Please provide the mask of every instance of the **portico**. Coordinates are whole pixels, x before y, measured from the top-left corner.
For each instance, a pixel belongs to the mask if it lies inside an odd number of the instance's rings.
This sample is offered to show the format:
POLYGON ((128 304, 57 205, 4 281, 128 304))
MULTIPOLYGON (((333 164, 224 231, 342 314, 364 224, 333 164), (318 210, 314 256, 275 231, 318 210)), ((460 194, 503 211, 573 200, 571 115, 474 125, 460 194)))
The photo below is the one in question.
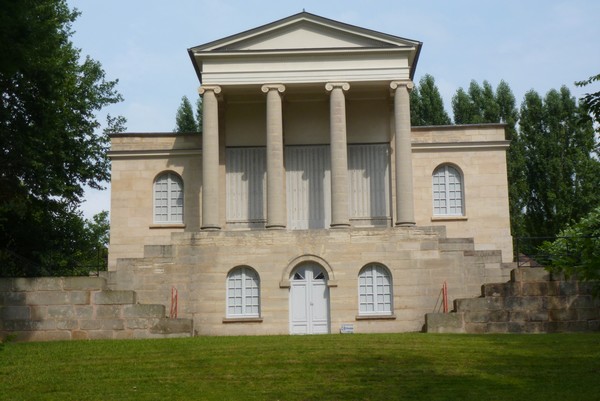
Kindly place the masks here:
POLYGON ((259 28, 189 49, 189 53, 202 85, 199 91, 203 98, 202 204, 201 229, 206 230, 241 227, 277 229, 312 228, 349 228, 357 218, 364 224, 374 217, 387 219, 389 226, 414 226, 412 160, 411 156, 409 90, 420 47, 419 42, 347 25, 304 12, 259 28), (384 213, 371 205, 373 194, 364 192, 373 185, 353 181, 350 156, 372 165, 370 158, 380 158, 385 153, 385 170, 370 172, 383 177, 368 177, 386 187, 379 203, 388 211, 384 213), (235 178, 228 175, 224 181, 218 166, 225 164, 228 173, 246 157, 264 158, 264 172, 235 171, 248 177, 254 173, 254 188, 233 189, 235 178), (248 124, 241 128, 239 120, 231 126, 227 118, 230 109, 240 107, 260 113, 265 117, 247 115, 248 124), (385 112, 378 111, 381 122, 367 127, 369 103, 375 101, 385 112), (236 191, 240 198, 223 210, 218 196, 236 191), (314 147, 314 159, 304 166, 301 146, 323 146, 322 151, 314 147), (388 149, 377 155, 367 145, 386 145, 388 149), (366 199, 362 212, 355 207, 356 199, 366 199), (294 182, 301 173, 303 182, 294 182), (227 160, 219 160, 219 154, 224 154, 227 160), (348 117, 348 108, 355 115, 348 117), (310 169, 293 174, 301 168, 310 169))

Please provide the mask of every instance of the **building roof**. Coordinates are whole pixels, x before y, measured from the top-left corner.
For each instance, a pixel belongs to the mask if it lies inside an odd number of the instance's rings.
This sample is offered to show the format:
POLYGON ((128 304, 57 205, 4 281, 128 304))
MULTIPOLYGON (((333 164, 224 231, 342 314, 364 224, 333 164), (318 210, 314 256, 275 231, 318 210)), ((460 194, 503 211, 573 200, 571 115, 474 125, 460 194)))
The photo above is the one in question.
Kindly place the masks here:
POLYGON ((227 57, 255 57, 259 55, 271 55, 278 54, 282 56, 315 55, 323 55, 357 53, 398 52, 407 53, 411 79, 413 78, 422 44, 418 41, 355 26, 326 18, 304 11, 256 28, 190 48, 188 52, 201 83, 202 82, 203 65, 207 59, 227 57))

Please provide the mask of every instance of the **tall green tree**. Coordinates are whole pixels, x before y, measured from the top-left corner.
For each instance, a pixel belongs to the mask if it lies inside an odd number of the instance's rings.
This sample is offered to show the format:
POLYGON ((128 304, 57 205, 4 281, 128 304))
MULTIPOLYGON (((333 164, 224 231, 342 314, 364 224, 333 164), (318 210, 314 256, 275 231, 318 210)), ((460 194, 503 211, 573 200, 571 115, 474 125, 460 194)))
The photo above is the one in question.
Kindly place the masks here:
POLYGON ((196 104, 196 120, 198 128, 198 132, 202 133, 203 127, 202 128, 203 122, 203 107, 202 98, 198 97, 196 104))
POLYGON ((498 103, 497 95, 494 91, 492 85, 487 81, 483 81, 483 86, 472 80, 467 91, 461 88, 458 89, 452 100, 454 118, 455 124, 468 124, 497 123, 501 121, 500 110, 500 106, 498 103))
MULTIPOLYGON (((70 10, 65 0, 5 0, 0 15, 0 92, 0 275, 24 265, 37 267, 20 273, 32 274, 53 273, 52 261, 58 256, 68 258, 75 240, 71 234, 69 226, 78 219, 77 208, 82 200, 85 185, 99 190, 109 177, 109 163, 106 153, 109 139, 101 129, 95 114, 105 106, 122 100, 116 89, 117 81, 108 81, 99 62, 87 57, 82 60, 80 52, 71 42, 72 24, 79 14, 74 10, 70 10)), ((113 119, 109 124, 118 123, 122 119, 113 119)))
POLYGON ((467 92, 463 88, 458 89, 452 101, 455 122, 459 124, 506 123, 506 138, 512 142, 507 153, 507 164, 509 187, 509 203, 512 235, 516 237, 526 235, 523 220, 523 212, 528 191, 527 182, 525 176, 525 157, 523 144, 517 129, 519 114, 514 95, 508 84, 504 81, 500 82, 495 91, 489 82, 485 80, 481 86, 475 81, 471 81, 467 92))
POLYGON ((452 122, 444 108, 443 100, 437 87, 433 76, 426 74, 420 79, 419 84, 415 86, 410 95, 411 109, 411 125, 416 126, 441 125, 448 125, 452 122))
POLYGON ((183 96, 181 103, 177 111, 176 116, 176 123, 175 132, 183 133, 198 132, 198 125, 194 116, 194 111, 190 102, 187 96, 183 96))
POLYGON ((202 107, 202 98, 199 97, 196 103, 195 114, 191 103, 187 96, 183 96, 181 103, 176 113, 176 126, 173 132, 183 133, 202 132, 202 118, 203 114, 202 107))
MULTIPOLYGON (((597 92, 587 93, 581 98, 581 102, 589 111, 596 123, 600 124, 600 91, 595 91, 597 92)), ((600 74, 599 74, 586 79, 588 80, 580 81, 576 82, 575 84, 580 87, 584 87, 592 84, 595 82, 600 81, 600 74)))
POLYGON ((543 99, 533 90, 526 93, 520 114, 520 129, 526 155, 525 169, 529 195, 526 200, 524 222, 528 236, 554 236, 568 224, 583 217, 600 203, 600 163, 591 155, 597 145, 592 122, 586 108, 580 106, 564 85, 560 90, 550 90, 543 99))

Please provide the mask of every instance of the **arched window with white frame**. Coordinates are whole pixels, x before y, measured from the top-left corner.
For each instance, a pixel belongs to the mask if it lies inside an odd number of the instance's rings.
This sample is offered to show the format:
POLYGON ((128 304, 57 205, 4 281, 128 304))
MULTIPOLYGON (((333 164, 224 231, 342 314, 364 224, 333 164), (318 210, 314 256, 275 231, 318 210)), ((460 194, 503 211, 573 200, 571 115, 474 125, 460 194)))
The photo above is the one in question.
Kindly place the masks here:
POLYGON ((154 182, 154 223, 160 224, 177 223, 175 224, 183 223, 183 208, 184 204, 183 191, 183 181, 180 176, 173 172, 166 172, 157 176, 154 182))
POLYGON ((436 216, 464 216, 464 202, 463 179, 461 172, 457 168, 447 164, 444 164, 435 169, 432 177, 433 181, 433 214, 436 216))
POLYGON ((252 268, 246 266, 243 266, 232 269, 227 277, 227 318, 246 317, 259 317, 260 313, 260 283, 258 273, 252 268))
POLYGON ((393 310, 392 299, 393 301, 392 281, 390 271, 384 266, 377 263, 371 263, 362 268, 359 274, 359 315, 391 315, 393 310))

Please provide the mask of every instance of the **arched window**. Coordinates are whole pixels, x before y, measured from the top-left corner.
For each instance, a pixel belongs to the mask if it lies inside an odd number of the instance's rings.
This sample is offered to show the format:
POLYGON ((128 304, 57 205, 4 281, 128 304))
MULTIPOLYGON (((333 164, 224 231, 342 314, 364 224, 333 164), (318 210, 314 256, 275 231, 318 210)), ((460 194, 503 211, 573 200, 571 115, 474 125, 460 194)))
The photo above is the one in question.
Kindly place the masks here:
POLYGON ((388 269, 380 264, 373 263, 364 267, 359 274, 359 315, 392 315, 392 286, 391 275, 388 269))
POLYGON ((260 311, 260 289, 259 276, 252 268, 246 267, 238 267, 231 270, 227 277, 227 317, 259 317, 260 311))
POLYGON ((464 213, 464 208, 462 180, 462 176, 458 169, 449 165, 441 165, 433 172, 433 207, 434 215, 449 216, 462 216, 464 213))
POLYGON ((159 175, 154 182, 154 222, 159 224, 168 223, 183 223, 183 181, 178 175, 172 172, 167 172, 159 175))

